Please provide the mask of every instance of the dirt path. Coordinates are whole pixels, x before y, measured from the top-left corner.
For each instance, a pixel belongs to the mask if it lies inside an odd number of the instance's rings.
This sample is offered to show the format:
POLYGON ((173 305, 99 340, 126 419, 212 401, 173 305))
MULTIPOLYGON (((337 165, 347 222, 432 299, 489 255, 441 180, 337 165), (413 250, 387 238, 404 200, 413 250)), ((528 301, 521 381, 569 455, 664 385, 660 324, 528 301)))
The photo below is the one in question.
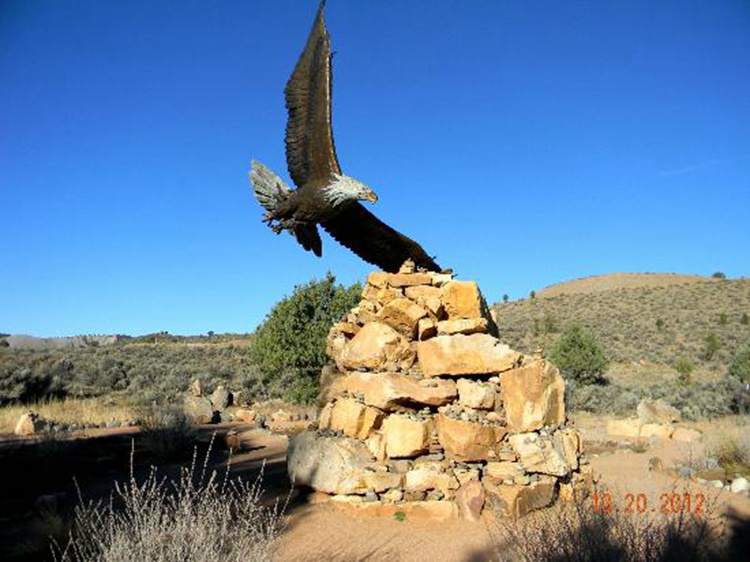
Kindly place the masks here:
MULTIPOLYGON (((219 430, 211 465, 219 468, 229 459, 234 475, 253 480, 263 468, 263 486, 269 501, 288 501, 286 527, 279 544, 277 561, 339 560, 467 562, 496 559, 495 549, 506 538, 488 511, 478 524, 455 520, 440 522, 408 518, 400 522, 389 517, 374 517, 341 510, 331 502, 313 503, 290 488, 286 473, 287 437, 266 431, 230 424, 206 428, 202 439, 204 450, 212 432, 219 430), (228 457, 220 435, 230 429, 241 430, 243 450, 228 457)), ((111 489, 112 481, 126 477, 131 447, 130 432, 107 430, 61 443, 53 443, 62 462, 51 462, 50 451, 24 446, 17 439, 0 443, 0 453, 6 466, 15 472, 3 482, 1 520, 5 523, 0 542, 16 543, 28 530, 29 519, 18 520, 20 514, 28 513, 38 495, 70 488, 74 476, 84 488, 88 497, 104 496, 111 489)), ((589 444, 591 464, 601 483, 612 495, 613 508, 623 510, 642 493, 647 502, 643 515, 659 516, 662 494, 688 493, 694 503, 699 493, 705 495, 705 506, 715 504, 715 514, 731 513, 750 522, 750 498, 679 479, 668 471, 649 470, 649 460, 657 456, 667 469, 689 454, 687 445, 672 441, 662 441, 642 452, 615 447, 596 447, 595 442, 606 440, 602 433, 603 421, 599 419, 582 419, 578 426, 589 444)), ((67 499, 75 500, 69 489, 67 499)))

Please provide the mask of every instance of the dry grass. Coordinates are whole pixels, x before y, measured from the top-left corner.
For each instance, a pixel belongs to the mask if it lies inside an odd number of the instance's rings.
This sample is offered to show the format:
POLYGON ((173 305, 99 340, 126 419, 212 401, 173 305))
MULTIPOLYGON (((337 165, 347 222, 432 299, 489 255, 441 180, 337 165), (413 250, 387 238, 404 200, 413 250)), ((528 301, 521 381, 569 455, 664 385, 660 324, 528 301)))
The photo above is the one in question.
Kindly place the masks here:
POLYGON ((576 504, 560 505, 530 515, 518 522, 499 520, 492 534, 497 537, 494 559, 503 562, 561 562, 598 561, 651 562, 672 561, 689 562, 727 559, 727 540, 717 529, 716 505, 707 506, 703 515, 658 515, 595 511, 590 499, 576 504))
POLYGON ((721 467, 725 469, 728 475, 733 478, 735 474, 750 478, 750 416, 740 416, 736 425, 723 425, 705 436, 705 455, 718 460, 721 467))
POLYGON ((0 433, 12 433, 21 415, 30 411, 38 414, 44 419, 65 425, 76 424, 80 425, 89 424, 101 424, 113 420, 121 422, 127 422, 137 417, 135 409, 130 405, 112 398, 102 397, 95 398, 78 398, 48 399, 24 405, 7 405, 0 407, 0 433))
POLYGON ((717 278, 694 275, 684 275, 668 273, 615 273, 611 274, 586 277, 552 285, 544 288, 537 292, 538 297, 552 297, 566 294, 583 293, 593 293, 626 288, 659 287, 678 284, 698 282, 719 282, 717 278))
POLYGON ((283 509, 277 504, 266 508, 262 503, 261 474, 253 484, 218 476, 216 472, 206 475, 206 464, 196 468, 195 456, 191 468, 183 470, 178 481, 173 483, 158 477, 154 469, 145 481, 140 483, 132 476, 125 485, 116 485, 110 502, 83 504, 77 508, 70 538, 64 547, 53 545, 54 559, 61 562, 215 562, 245 562, 266 561, 272 558, 276 540, 282 528, 281 519, 283 509))
POLYGON ((565 293, 545 298, 526 299, 495 305, 501 338, 513 348, 530 353, 539 345, 549 348, 568 324, 578 323, 596 335, 610 360, 616 363, 655 363, 676 378, 677 374, 673 367, 678 358, 686 358, 696 367, 693 377, 699 380, 708 373, 723 374, 737 349, 750 340, 750 325, 742 323, 742 313, 750 313, 750 279, 728 280, 707 280, 659 286, 626 287, 587 293, 565 293), (711 359, 705 358, 706 336, 714 333, 721 345, 711 359))

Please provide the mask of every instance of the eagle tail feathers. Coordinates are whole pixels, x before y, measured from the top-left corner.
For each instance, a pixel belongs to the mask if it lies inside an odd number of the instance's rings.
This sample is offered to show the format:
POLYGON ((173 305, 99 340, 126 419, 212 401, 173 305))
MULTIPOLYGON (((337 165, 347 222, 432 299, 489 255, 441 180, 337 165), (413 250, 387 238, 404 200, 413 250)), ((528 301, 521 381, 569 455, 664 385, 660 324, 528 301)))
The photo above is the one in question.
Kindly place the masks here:
POLYGON ((249 174, 251 184, 256 197, 259 202, 269 213, 273 214, 276 210, 280 202, 285 199, 291 190, 287 184, 277 175, 267 167, 254 159, 251 165, 251 170, 249 174))

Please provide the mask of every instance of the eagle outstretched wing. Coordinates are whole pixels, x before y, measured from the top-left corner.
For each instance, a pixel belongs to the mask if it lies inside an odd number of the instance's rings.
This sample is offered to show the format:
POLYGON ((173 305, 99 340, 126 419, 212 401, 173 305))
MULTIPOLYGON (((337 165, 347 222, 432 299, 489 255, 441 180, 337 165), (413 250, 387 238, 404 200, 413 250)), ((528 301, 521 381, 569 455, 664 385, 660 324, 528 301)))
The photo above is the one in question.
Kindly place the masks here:
POLYGON ((341 174, 341 170, 337 159, 331 126, 331 94, 332 79, 330 38, 326 28, 323 16, 325 0, 320 5, 306 45, 285 88, 285 98, 288 115, 285 140, 288 171, 296 186, 303 186, 309 182, 315 184, 327 182, 334 174, 341 174))
POLYGON ((423 249, 419 244, 382 222, 359 203, 354 203, 337 215, 320 224, 332 237, 366 261, 388 272, 396 272, 407 259, 413 260, 416 266, 432 271, 440 271, 440 267, 423 249))

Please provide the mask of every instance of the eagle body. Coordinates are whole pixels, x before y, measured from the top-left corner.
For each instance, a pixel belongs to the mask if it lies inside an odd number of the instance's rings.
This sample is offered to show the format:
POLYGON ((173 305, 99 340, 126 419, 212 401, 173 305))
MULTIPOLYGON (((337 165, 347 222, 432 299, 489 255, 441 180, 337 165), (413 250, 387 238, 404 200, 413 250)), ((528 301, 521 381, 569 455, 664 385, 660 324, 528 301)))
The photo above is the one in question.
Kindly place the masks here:
POLYGON ((322 257, 322 244, 317 226, 321 226, 335 239, 365 260, 387 271, 397 271, 404 261, 411 258, 419 268, 436 271, 441 269, 419 244, 379 220, 362 205, 360 201, 377 202, 377 196, 369 186, 342 173, 335 150, 331 122, 331 59, 330 40, 323 17, 325 0, 320 5, 305 47, 285 88, 285 97, 288 116, 285 140, 288 171, 297 189, 291 189, 278 175, 256 160, 251 163, 250 180, 257 199, 267 212, 263 219, 277 234, 285 230, 291 233, 306 250, 322 257))

